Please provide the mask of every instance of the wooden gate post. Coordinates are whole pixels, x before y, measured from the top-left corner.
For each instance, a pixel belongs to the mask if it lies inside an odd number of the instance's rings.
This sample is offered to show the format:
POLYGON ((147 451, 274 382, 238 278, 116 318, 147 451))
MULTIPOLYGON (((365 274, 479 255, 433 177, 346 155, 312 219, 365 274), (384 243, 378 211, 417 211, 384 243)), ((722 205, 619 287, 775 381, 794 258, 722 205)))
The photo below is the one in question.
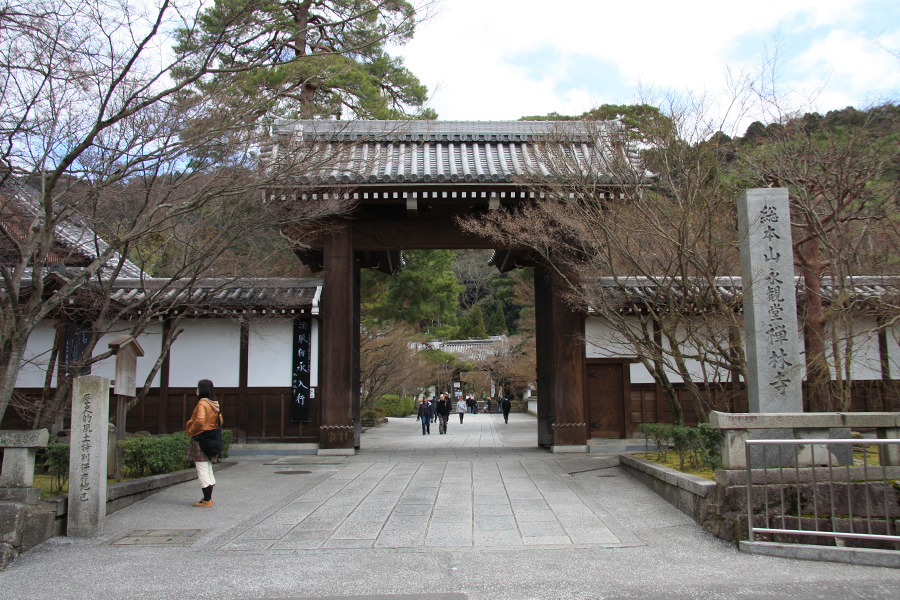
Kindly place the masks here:
POLYGON ((322 316, 322 349, 319 397, 321 409, 321 419, 319 431, 319 452, 325 454, 353 454, 355 445, 354 398, 359 394, 352 389, 359 377, 354 371, 355 360, 354 351, 358 345, 358 320, 356 316, 358 288, 355 283, 358 270, 353 251, 351 221, 345 220, 337 224, 325 239, 323 250, 323 286, 321 312, 322 316))
POLYGON ((552 269, 540 268, 535 271, 536 300, 538 319, 538 330, 539 378, 545 380, 545 385, 539 389, 539 399, 549 391, 549 401, 552 418, 552 448, 554 452, 586 452, 588 435, 584 394, 585 388, 585 363, 584 314, 568 306, 563 300, 565 281, 552 269))

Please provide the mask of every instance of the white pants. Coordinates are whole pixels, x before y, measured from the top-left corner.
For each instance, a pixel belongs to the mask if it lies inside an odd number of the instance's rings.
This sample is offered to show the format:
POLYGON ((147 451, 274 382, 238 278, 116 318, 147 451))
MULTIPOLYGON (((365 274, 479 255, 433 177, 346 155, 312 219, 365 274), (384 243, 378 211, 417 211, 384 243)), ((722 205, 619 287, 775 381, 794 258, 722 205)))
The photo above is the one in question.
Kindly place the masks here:
POLYGON ((202 489, 214 485, 216 483, 213 471, 212 463, 207 461, 195 461, 195 465, 202 489))

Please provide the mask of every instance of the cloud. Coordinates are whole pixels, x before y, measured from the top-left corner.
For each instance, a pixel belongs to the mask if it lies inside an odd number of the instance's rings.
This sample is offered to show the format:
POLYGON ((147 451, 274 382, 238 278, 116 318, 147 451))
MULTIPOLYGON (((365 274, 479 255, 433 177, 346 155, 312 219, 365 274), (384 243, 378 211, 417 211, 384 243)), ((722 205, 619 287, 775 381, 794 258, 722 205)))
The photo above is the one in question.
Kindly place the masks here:
POLYGON ((432 19, 419 26, 415 38, 401 50, 407 65, 435 94, 432 105, 443 119, 514 119, 526 114, 543 114, 553 111, 577 114, 599 103, 623 103, 633 101, 639 82, 665 88, 701 91, 721 87, 727 67, 746 72, 757 70, 763 48, 781 38, 790 54, 792 83, 814 89, 830 76, 844 85, 846 95, 879 89, 879 76, 883 82, 890 55, 878 59, 858 28, 871 21, 879 2, 848 3, 844 0, 758 0, 752 5, 706 1, 613 3, 560 0, 550 3, 531 0, 446 0, 432 19), (865 65, 852 66, 856 60, 868 61, 865 65))

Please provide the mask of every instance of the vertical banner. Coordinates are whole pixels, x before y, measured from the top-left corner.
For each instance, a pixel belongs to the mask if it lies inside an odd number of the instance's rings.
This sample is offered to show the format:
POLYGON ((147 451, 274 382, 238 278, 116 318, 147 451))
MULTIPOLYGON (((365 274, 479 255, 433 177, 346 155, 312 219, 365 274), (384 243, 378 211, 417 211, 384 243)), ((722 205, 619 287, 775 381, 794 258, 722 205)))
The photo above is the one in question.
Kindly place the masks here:
POLYGON ((67 376, 73 377, 91 375, 91 368, 89 365, 82 368, 77 372, 72 368, 75 363, 83 354, 91 339, 92 333, 90 324, 70 321, 65 324, 65 343, 63 351, 63 364, 65 368, 67 376))
POLYGON ((311 379, 310 372, 312 349, 312 320, 308 318, 298 318, 294 320, 293 339, 292 392, 290 419, 292 423, 308 422, 310 418, 310 399, 314 396, 310 386, 311 379))

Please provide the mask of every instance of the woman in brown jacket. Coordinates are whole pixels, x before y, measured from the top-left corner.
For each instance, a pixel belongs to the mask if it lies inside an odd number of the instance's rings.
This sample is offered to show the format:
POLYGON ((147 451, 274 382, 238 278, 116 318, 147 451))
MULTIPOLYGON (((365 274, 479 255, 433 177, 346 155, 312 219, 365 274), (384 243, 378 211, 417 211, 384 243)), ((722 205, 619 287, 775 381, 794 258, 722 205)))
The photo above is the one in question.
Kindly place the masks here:
POLYGON ((204 454, 194 436, 204 431, 214 430, 223 423, 218 402, 214 400, 214 387, 211 381, 205 379, 198 382, 197 393, 199 400, 189 420, 186 424, 186 434, 191 439, 186 456, 187 460, 194 461, 202 489, 203 499, 192 504, 196 507, 213 507, 212 493, 215 482, 212 463, 219 455, 211 456, 204 454))

